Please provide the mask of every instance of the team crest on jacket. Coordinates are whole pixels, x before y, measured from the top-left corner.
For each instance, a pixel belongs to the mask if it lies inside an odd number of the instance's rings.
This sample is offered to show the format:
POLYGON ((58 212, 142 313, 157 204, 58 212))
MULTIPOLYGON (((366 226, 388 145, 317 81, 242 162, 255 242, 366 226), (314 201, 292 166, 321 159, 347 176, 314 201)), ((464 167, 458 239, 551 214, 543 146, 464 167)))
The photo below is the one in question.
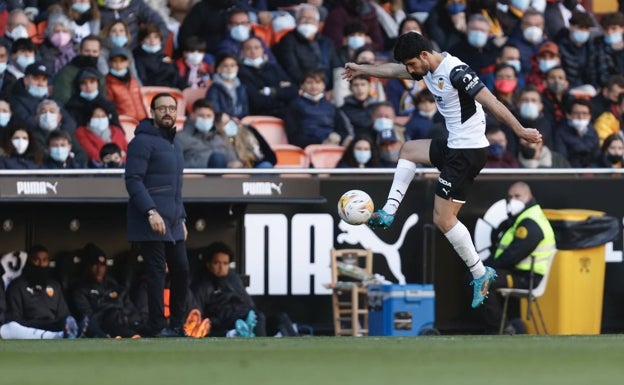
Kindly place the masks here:
POLYGON ((441 89, 442 90, 444 86, 444 78, 440 77, 438 80, 438 85, 439 89, 441 89))
POLYGON ((46 289, 46 293, 49 297, 53 297, 54 295, 54 288, 50 286, 47 286, 46 289))

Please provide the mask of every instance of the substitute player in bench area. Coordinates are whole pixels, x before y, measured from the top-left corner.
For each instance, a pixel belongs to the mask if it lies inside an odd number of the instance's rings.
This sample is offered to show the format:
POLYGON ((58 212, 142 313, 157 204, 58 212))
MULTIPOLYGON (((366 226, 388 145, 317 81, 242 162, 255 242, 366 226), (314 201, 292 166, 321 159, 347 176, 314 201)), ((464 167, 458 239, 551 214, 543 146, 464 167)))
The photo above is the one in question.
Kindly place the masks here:
POLYGON ((532 143, 540 142, 543 138, 537 129, 523 127, 514 116, 485 86, 474 71, 459 59, 445 52, 441 53, 433 50, 431 42, 415 31, 400 36, 394 49, 394 58, 399 63, 387 63, 379 65, 361 65, 353 63, 346 63, 343 78, 349 80, 355 76, 362 75, 384 78, 423 79, 434 96, 438 111, 444 116, 449 139, 425 139, 408 141, 403 145, 387 201, 383 208, 374 213, 368 224, 374 228, 387 228, 392 224, 395 214, 416 171, 416 164, 432 165, 440 170, 434 202, 434 223, 441 230, 472 273, 474 290, 472 308, 481 305, 487 296, 490 284, 497 275, 494 269, 484 266, 477 253, 468 230, 456 217, 465 201, 468 189, 485 164, 489 143, 485 136, 485 116, 482 105, 486 107, 489 113, 508 126, 520 137, 532 143))

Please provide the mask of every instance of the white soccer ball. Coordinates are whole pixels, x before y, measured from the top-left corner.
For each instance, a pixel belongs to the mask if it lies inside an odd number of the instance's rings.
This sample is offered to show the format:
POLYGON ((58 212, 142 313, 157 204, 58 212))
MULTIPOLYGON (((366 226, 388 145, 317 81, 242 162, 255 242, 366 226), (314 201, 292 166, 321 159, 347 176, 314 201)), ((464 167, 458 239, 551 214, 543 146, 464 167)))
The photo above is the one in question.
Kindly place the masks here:
POLYGON ((339 217, 347 223, 353 225, 359 225, 367 222, 370 218, 374 210, 374 204, 370 196, 366 192, 359 190, 351 190, 344 193, 340 198, 338 202, 337 209, 339 217))

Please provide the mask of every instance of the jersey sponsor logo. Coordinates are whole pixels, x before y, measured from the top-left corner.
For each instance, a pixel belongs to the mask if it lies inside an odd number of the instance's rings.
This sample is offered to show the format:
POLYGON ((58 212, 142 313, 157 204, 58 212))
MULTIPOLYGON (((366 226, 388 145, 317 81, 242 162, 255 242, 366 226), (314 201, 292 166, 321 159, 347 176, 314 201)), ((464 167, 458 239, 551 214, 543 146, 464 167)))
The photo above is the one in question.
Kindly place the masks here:
POLYGON ((16 184, 17 195, 46 195, 50 192, 57 196, 57 190, 58 182, 52 183, 48 181, 17 181, 16 184))
POLYGON ((263 182, 243 182, 242 187, 243 195, 250 195, 254 196, 261 195, 266 195, 270 196, 275 194, 276 195, 282 195, 282 189, 283 183, 263 182))
POLYGON ((438 87, 441 91, 444 87, 444 79, 445 78, 441 77, 439 78, 438 79, 438 87))

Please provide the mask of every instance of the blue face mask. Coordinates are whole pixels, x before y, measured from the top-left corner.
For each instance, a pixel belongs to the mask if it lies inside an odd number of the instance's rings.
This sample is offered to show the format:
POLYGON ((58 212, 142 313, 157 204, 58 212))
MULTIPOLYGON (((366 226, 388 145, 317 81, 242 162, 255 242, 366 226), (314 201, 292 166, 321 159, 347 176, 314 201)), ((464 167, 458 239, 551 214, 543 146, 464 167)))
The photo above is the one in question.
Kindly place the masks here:
POLYGON ((502 156, 505 151, 504 147, 499 143, 492 143, 488 148, 488 154, 494 157, 498 157, 502 156))
POLYGON ((542 73, 545 73, 552 68, 558 65, 558 61, 554 59, 549 59, 551 60, 539 60, 538 63, 539 68, 542 73))
POLYGON ((377 118, 374 122, 373 128, 378 132, 380 132, 392 129, 394 124, 393 120, 388 118, 377 118))
POLYGON ((1 113, 0 114, 0 126, 5 127, 6 127, 11 117, 11 115, 12 114, 3 112, 1 113))
POLYGON ((73 4, 72 5, 72 9, 76 11, 81 14, 86 12, 91 9, 91 4, 89 3, 75 3, 73 4))
POLYGON ((347 41, 348 47, 353 50, 356 50, 362 47, 366 44, 365 37, 356 35, 352 36, 350 36, 347 41))
POLYGON ((620 43, 622 40, 622 34, 620 33, 614 33, 612 34, 605 34, 604 37, 605 43, 609 44, 610 45, 614 45, 620 43))
POLYGON ((230 34, 231 38, 239 42, 242 42, 248 39, 250 35, 250 28, 246 26, 242 25, 237 25, 230 30, 230 34))
POLYGON ((161 46, 160 44, 155 46, 148 45, 146 44, 142 44, 142 46, 141 46, 144 51, 148 53, 157 53, 161 50, 161 46))
POLYGON ((59 146, 55 147, 50 147, 50 157, 56 161, 59 162, 65 162, 67 159, 69 155, 69 147, 62 147, 59 146))
POLYGON ((521 61, 519 60, 508 60, 510 61, 506 61, 505 63, 511 66, 515 69, 517 73, 519 73, 521 69, 521 61))
POLYGON ((464 4, 458 3, 452 3, 454 4, 447 5, 447 7, 446 8, 449 14, 454 15, 465 11, 466 7, 464 4))
POLYGON ((589 31, 575 30, 572 33, 571 38, 574 42, 578 44, 582 44, 586 43, 589 39, 590 35, 589 31))
POLYGON ((48 88, 34 85, 30 85, 28 88, 28 91, 30 95, 36 98, 42 98, 48 95, 48 88))
POLYGON ((95 99, 98 95, 99 91, 97 90, 96 90, 92 92, 91 93, 83 91, 80 92, 80 96, 85 99, 90 101, 95 99))
POLYGON ((108 129, 109 127, 109 121, 107 117, 94 117, 90 119, 90 121, 89 125, 92 131, 97 133, 101 133, 108 129))
POLYGON ((488 36, 487 33, 481 31, 473 30, 468 33, 467 39, 468 37, 468 43, 472 46, 478 48, 480 48, 486 45, 488 36))
POLYGON ((111 36, 110 39, 112 43, 116 46, 120 47, 124 47, 128 42, 128 37, 124 36, 118 36, 120 35, 116 36, 111 36))
POLYGON ((365 164, 370 160, 372 155, 370 150, 354 150, 354 157, 357 163, 360 164, 365 164))
POLYGON ((238 132, 238 126, 234 121, 230 120, 224 127, 224 132, 227 137, 231 137, 235 136, 238 132))
POLYGON ((110 74, 117 77, 125 77, 128 72, 128 68, 125 68, 121 70, 117 70, 113 68, 110 68, 110 74))
POLYGON ((212 130, 214 123, 214 119, 200 118, 199 116, 195 121, 195 128, 199 131, 203 133, 206 133, 212 130))
POLYGON ((525 119, 534 120, 538 118, 539 116, 539 108, 538 104, 530 102, 525 102, 520 105, 520 110, 519 112, 521 117, 525 119))

